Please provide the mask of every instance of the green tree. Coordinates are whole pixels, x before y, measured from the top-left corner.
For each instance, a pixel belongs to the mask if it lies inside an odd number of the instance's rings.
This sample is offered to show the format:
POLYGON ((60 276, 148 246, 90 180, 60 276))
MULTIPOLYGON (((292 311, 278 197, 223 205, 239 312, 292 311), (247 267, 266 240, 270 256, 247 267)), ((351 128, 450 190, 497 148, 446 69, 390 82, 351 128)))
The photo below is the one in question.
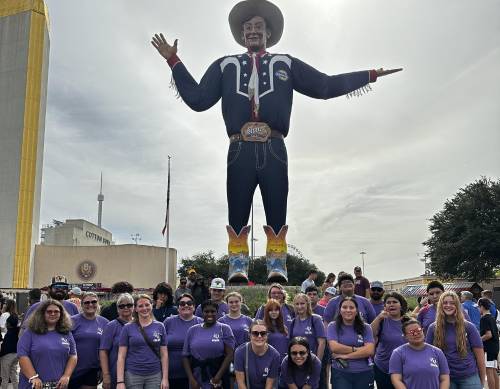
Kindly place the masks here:
POLYGON ((494 181, 484 177, 460 189, 454 197, 446 201, 443 209, 434 215, 430 220, 429 229, 432 235, 428 240, 423 243, 427 248, 425 256, 430 260, 431 269, 439 276, 445 278, 459 277, 476 281, 480 281, 494 276, 500 267, 500 180, 494 181))

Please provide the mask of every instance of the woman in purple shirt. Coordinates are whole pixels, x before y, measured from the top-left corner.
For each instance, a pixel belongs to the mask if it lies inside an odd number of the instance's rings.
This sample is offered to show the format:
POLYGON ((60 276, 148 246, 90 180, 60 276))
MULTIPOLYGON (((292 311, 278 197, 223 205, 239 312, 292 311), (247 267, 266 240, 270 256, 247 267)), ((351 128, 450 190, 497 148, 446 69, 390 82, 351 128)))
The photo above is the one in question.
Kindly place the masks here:
POLYGON ((234 359, 236 378, 238 389, 274 389, 274 384, 278 377, 281 361, 279 352, 267 343, 268 330, 263 320, 256 320, 252 322, 250 329, 250 341, 242 345, 236 350, 234 359))
POLYGON ((372 329, 376 346, 374 369, 375 378, 377 385, 377 389, 393 389, 394 387, 391 381, 391 377, 389 373, 389 363, 391 355, 394 349, 407 342, 403 335, 402 328, 402 319, 407 316, 404 316, 408 309, 407 303, 404 297, 400 294, 396 292, 389 292, 384 297, 384 308, 371 324, 372 329))
POLYGON ((445 357, 442 351, 436 347, 428 344, 424 342, 424 333, 423 328, 419 321, 413 319, 403 318, 402 330, 408 343, 400 346, 393 351, 389 364, 389 370, 394 388, 399 389, 449 389, 450 382, 448 365, 445 357))
POLYGON ((165 328, 162 323, 155 320, 152 312, 153 306, 153 301, 149 295, 140 294, 135 301, 134 320, 123 327, 120 336, 117 364, 117 389, 131 388, 136 389, 168 389, 168 357, 165 328))
POLYGON ((189 381, 182 363, 182 353, 187 332, 192 326, 202 323, 204 320, 194 315, 195 305, 195 301, 192 295, 188 294, 182 294, 178 300, 178 308, 179 314, 174 316, 168 317, 164 322, 167 338, 167 345, 169 356, 169 384, 171 389, 180 388, 189 388, 189 381))
POLYGON ((73 323, 72 332, 76 345, 77 353, 79 356, 77 365, 74 371, 69 384, 69 389, 76 389, 80 388, 89 389, 96 389, 98 384, 98 376, 100 372, 99 357, 99 352, 100 340, 108 320, 98 315, 99 307, 99 303, 98 296, 92 292, 88 292, 83 294, 81 301, 82 313, 75 315, 71 317, 73 323))
POLYGON ((103 389, 116 389, 116 368, 121 330, 125 324, 132 321, 133 317, 133 313, 134 301, 132 296, 128 293, 123 293, 117 299, 116 304, 118 315, 117 319, 113 320, 107 324, 102 335, 99 350, 100 362, 103 378, 103 389))
POLYGON ((436 312, 436 321, 429 326, 426 335, 426 342, 431 344, 443 350, 449 365, 450 373, 451 389, 483 389, 486 372, 484 353, 481 337, 477 329, 474 324, 465 320, 460 301, 456 293, 450 291, 446 291, 440 296, 436 312))
POLYGON ((229 308, 229 312, 217 320, 220 322, 228 325, 231 327, 236 343, 236 348, 242 344, 247 342, 250 340, 249 335, 249 330, 252 320, 250 317, 246 316, 241 313, 242 300, 242 295, 237 292, 231 292, 225 297, 229 308))
POLYGON ((334 321, 329 324, 327 330, 327 337, 332 355, 332 386, 336 389, 365 389, 373 387, 374 376, 371 359, 374 353, 374 343, 373 334, 370 325, 365 323, 361 317, 358 310, 357 300, 352 297, 346 297, 340 302, 339 309, 339 313, 334 321))
MULTIPOLYGON (((282 285, 278 283, 272 283, 269 288, 267 296, 268 300, 273 299, 279 302, 281 310, 285 325, 289 327, 294 317, 294 310, 292 305, 287 304, 287 300, 288 296, 286 291, 282 285)), ((266 304, 262 304, 256 312, 255 319, 264 319, 264 309, 266 304)))
POLYGON ((285 323, 280 304, 277 300, 271 299, 266 304, 263 309, 264 317, 264 322, 268 330, 268 343, 274 347, 279 352, 282 360, 285 357, 288 349, 288 329, 285 323))
POLYGON ((76 350, 74 339, 71 333, 71 321, 62 304, 56 300, 49 299, 39 304, 27 323, 27 329, 22 335, 18 344, 18 356, 21 370, 19 384, 20 389, 41 389, 43 384, 51 388, 65 389, 68 385, 71 375, 77 363, 76 350))
POLYGON ((321 362, 311 351, 307 339, 303 337, 295 337, 289 342, 288 354, 283 360, 281 364, 280 381, 280 387, 292 389, 318 389, 320 386, 321 362))
POLYGON ((183 365, 188 377, 191 389, 207 389, 221 386, 225 389, 229 389, 229 379, 228 368, 233 358, 235 342, 234 336, 229 326, 225 324, 217 322, 217 311, 220 305, 215 301, 211 300, 207 300, 200 305, 204 320, 202 324, 198 324, 193 326, 188 330, 184 344, 183 353, 183 365))

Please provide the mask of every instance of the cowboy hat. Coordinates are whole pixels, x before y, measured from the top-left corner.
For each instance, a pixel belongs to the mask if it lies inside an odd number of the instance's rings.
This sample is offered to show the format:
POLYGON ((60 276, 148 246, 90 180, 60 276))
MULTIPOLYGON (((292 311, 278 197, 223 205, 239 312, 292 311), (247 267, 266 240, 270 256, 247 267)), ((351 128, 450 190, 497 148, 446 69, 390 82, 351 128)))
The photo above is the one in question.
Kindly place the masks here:
POLYGON ((237 43, 245 47, 244 41, 242 39, 242 24, 255 16, 260 16, 265 19, 267 28, 271 31, 271 35, 267 42, 267 47, 270 47, 279 42, 283 32, 284 20, 283 15, 279 8, 272 3, 266 0, 244 0, 235 5, 230 12, 228 20, 233 36, 237 43))

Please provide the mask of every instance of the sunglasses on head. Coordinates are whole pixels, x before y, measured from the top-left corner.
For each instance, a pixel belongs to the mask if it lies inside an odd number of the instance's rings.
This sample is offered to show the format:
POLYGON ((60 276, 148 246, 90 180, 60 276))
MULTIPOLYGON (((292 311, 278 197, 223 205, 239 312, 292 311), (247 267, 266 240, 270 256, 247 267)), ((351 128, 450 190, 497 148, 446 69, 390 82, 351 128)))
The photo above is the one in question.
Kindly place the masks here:
POLYGON ((129 308, 129 309, 133 307, 135 305, 132 303, 125 303, 127 304, 122 304, 118 305, 118 308, 121 309, 129 308))
POLYGON ((306 351, 291 351, 290 355, 291 354, 293 356, 300 356, 302 357, 308 354, 307 353, 306 351))
POLYGON ((187 301, 181 301, 179 302, 179 306, 183 307, 186 306, 192 306, 194 305, 193 301, 189 301, 191 300, 187 301))
POLYGON ((267 331, 251 331, 251 335, 255 337, 266 337, 267 335, 267 331))
POLYGON ((88 301, 84 301, 83 304, 86 305, 97 305, 98 301, 96 300, 86 300, 88 301))

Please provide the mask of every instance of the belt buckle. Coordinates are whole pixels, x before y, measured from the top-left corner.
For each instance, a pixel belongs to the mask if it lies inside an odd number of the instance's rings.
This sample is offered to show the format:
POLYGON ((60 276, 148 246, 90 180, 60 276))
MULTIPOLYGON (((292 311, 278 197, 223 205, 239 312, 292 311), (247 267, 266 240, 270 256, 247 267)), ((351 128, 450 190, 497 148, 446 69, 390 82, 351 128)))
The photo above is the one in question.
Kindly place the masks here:
POLYGON ((246 122, 241 129, 241 133, 243 141, 252 142, 266 142, 271 134, 271 130, 269 126, 265 123, 261 122, 246 122))

